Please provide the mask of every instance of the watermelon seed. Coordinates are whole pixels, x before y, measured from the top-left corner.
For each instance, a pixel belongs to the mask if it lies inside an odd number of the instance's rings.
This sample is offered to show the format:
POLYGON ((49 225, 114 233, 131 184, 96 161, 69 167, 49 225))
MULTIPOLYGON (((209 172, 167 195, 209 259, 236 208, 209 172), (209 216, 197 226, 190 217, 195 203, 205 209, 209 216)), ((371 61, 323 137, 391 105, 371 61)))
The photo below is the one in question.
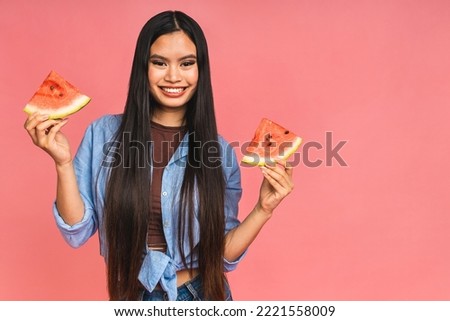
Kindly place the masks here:
POLYGON ((289 131, 287 130, 283 133, 285 134, 289 134, 289 131))
POLYGON ((61 93, 58 95, 61 97, 64 95, 61 93))

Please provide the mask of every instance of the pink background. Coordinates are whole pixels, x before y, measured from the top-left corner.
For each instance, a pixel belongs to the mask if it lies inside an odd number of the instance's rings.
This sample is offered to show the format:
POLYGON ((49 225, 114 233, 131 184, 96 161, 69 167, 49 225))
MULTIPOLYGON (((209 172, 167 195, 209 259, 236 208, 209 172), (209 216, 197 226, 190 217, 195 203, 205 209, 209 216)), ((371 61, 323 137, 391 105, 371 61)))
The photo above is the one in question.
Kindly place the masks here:
MULTIPOLYGON (((121 113, 124 103, 133 52, 139 30, 150 16, 167 9, 179 9, 194 17, 204 29, 209 43, 218 120, 221 133, 230 141, 247 141, 261 118, 268 117, 292 130, 309 142, 325 143, 326 132, 333 132, 333 147, 340 141, 348 141, 339 153, 349 166, 341 167, 335 160, 332 166, 307 167, 301 162, 294 171, 296 188, 280 207, 254 243, 245 259, 229 277, 236 300, 450 300, 450 206, 449 202, 450 74, 450 4, 447 0, 411 1, 298 1, 205 1, 112 1, 108 0, 46 1, 41 5, 26 0, 0 1, 0 100, 3 107, 1 149, 0 300, 107 300, 104 266, 96 236, 80 249, 74 250, 65 244, 54 223, 50 208, 55 196, 55 173, 50 158, 34 146, 23 128, 23 107, 52 68, 92 97, 92 103, 73 117, 64 130, 76 150, 86 126, 104 113, 121 113)), ((243 219, 256 203, 261 174, 257 168, 242 168, 244 192, 239 216, 243 219)), ((310 160, 325 159, 325 149, 310 152, 310 160)))

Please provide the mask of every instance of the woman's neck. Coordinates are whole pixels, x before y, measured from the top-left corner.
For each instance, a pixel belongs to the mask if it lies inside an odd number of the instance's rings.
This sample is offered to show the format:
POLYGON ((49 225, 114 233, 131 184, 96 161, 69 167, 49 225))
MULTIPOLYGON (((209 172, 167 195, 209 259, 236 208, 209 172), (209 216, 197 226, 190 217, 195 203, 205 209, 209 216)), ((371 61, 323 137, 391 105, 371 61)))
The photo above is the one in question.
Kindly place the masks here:
POLYGON ((160 124, 164 126, 172 127, 176 127, 183 126, 185 122, 184 115, 185 113, 185 109, 177 109, 167 108, 161 109, 163 108, 159 108, 154 111, 154 113, 152 119, 153 122, 160 124))

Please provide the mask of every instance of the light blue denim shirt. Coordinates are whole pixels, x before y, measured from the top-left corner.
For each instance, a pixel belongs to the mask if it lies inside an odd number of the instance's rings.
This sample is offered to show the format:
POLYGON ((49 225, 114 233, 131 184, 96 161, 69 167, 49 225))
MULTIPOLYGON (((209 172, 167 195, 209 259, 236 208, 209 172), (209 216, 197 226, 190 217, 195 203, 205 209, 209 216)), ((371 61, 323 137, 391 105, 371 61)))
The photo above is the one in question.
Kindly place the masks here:
MULTIPOLYGON (((112 140, 120 124, 121 115, 106 115, 95 121, 88 127, 74 159, 74 164, 79 188, 85 207, 84 217, 82 221, 72 226, 65 223, 59 213, 55 202, 53 209, 55 220, 65 240, 73 247, 79 247, 98 231, 100 246, 100 254, 105 257, 107 253, 105 234, 103 223, 103 213, 106 181, 108 176, 108 170, 106 154, 114 148, 112 140)), ((187 156, 189 135, 186 134, 163 172, 161 192, 161 207, 164 233, 167 244, 167 253, 147 249, 138 279, 150 293, 159 282, 168 295, 169 300, 176 300, 177 294, 177 288, 176 271, 184 268, 177 241, 179 197, 187 156)), ((238 211, 238 204, 242 193, 240 177, 240 169, 233 148, 219 135, 219 141, 222 151, 222 166, 226 183, 225 200, 225 234, 240 224, 237 217, 238 211)), ((190 253, 189 241, 185 238, 185 252, 188 265, 192 262, 194 268, 198 266, 198 259, 196 253, 190 253)), ((231 263, 224 258, 224 272, 233 271, 245 253, 231 263)), ((199 240, 199 229, 198 220, 194 220, 194 246, 199 240)))

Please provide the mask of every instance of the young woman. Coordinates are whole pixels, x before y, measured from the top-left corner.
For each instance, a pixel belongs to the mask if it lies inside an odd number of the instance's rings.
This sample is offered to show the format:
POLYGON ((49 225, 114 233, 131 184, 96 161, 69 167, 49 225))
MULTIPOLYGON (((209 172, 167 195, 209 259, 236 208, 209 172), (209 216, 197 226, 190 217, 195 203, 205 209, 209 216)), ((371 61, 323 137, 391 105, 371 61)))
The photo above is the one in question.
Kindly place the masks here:
POLYGON ((238 205, 241 195, 240 170, 233 150, 217 133, 212 92, 207 45, 203 32, 194 20, 182 12, 168 11, 154 16, 144 25, 138 39, 133 62, 126 105, 123 115, 107 115, 93 122, 88 128, 73 160, 68 142, 61 130, 68 120, 50 120, 47 115, 35 114, 28 117, 25 126, 34 143, 48 153, 55 162, 58 180, 54 214, 58 227, 69 244, 74 247, 82 246, 97 230, 99 234, 101 253, 106 259, 109 296, 113 300, 231 300, 231 293, 224 273, 233 270, 279 203, 293 189, 292 170, 284 164, 262 167, 263 178, 259 198, 253 210, 241 224, 238 220, 238 205))

